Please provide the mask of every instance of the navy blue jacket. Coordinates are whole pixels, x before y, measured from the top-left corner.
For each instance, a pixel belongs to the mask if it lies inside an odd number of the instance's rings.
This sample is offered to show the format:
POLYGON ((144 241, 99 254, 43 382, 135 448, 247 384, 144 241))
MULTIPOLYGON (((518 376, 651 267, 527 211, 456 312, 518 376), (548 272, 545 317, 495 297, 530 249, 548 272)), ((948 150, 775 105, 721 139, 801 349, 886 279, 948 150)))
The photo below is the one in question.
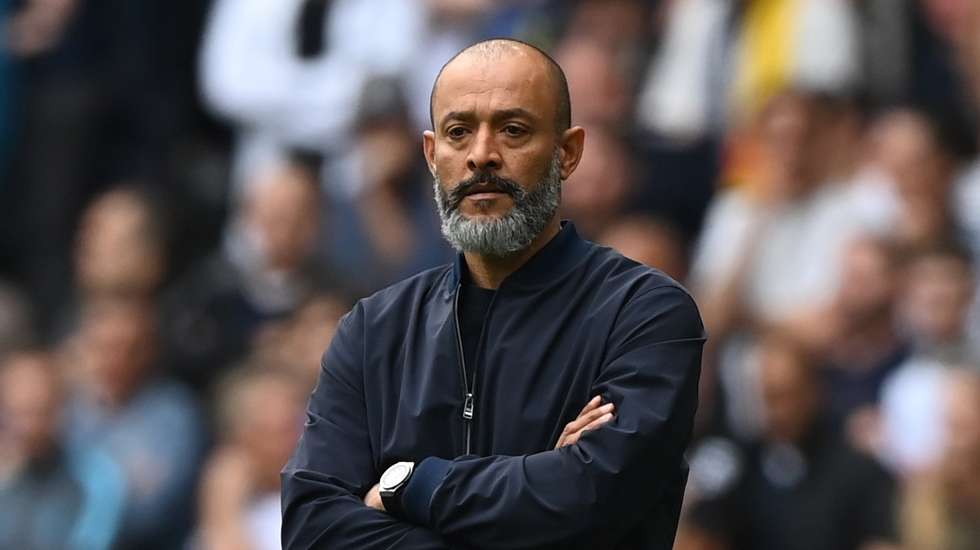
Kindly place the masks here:
POLYGON ((500 286, 489 308, 477 352, 471 421, 463 417, 466 395, 455 309, 464 262, 423 272, 360 301, 344 319, 323 359, 319 382, 310 399, 305 431, 283 474, 283 548, 369 549, 514 548, 671 548, 688 469, 683 454, 693 428, 704 331, 695 303, 685 290, 664 274, 580 238, 567 221, 558 235, 500 286), (420 462, 403 496, 402 518, 366 507, 361 500, 389 465, 404 460, 420 462), (553 450, 560 433, 595 394, 616 405, 615 420, 583 436, 577 444, 553 450))

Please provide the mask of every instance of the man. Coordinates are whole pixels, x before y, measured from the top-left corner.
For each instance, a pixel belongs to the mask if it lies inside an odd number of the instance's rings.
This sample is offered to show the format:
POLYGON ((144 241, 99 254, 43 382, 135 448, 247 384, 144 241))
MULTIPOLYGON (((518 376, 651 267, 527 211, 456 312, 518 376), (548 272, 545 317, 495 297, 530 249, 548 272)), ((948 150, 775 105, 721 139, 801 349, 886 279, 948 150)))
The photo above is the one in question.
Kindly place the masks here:
POLYGON ((45 351, 30 349, 19 349, 0 359, 0 497, 0 548, 63 549, 113 549, 124 509, 125 481, 119 465, 98 448, 67 449, 62 438, 65 384, 54 358, 45 351))
POLYGON ((433 175, 444 236, 461 252, 455 264, 427 271, 363 300, 344 318, 323 361, 319 382, 310 400, 304 435, 283 473, 283 546, 287 548, 671 548, 686 475, 683 453, 693 424, 704 331, 694 302, 679 285, 661 273, 578 238, 573 225, 557 218, 561 182, 575 170, 583 149, 585 130, 570 126, 570 107, 562 71, 547 55, 519 41, 495 40, 469 47, 448 63, 435 82, 431 102, 433 130, 424 134, 424 154, 433 175))
POLYGON ((828 429, 823 414, 825 410, 820 382, 802 347, 776 336, 764 336, 756 349, 765 426, 760 438, 741 444, 722 438, 707 438, 692 455, 692 491, 683 535, 678 538, 678 547, 706 550, 878 550, 893 549, 897 538, 894 517, 894 481, 881 465, 828 429))

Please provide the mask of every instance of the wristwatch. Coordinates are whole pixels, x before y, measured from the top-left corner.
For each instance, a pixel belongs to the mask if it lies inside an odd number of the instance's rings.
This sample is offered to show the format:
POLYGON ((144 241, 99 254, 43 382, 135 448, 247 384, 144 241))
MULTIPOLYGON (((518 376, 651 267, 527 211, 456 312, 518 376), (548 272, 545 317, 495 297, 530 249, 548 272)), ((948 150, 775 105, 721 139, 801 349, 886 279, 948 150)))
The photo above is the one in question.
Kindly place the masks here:
POLYGON ((402 512, 400 498, 405 487, 408 483, 414 470, 415 462, 397 462, 388 468, 382 475, 379 484, 379 492, 381 499, 386 511, 397 517, 401 516, 402 512))

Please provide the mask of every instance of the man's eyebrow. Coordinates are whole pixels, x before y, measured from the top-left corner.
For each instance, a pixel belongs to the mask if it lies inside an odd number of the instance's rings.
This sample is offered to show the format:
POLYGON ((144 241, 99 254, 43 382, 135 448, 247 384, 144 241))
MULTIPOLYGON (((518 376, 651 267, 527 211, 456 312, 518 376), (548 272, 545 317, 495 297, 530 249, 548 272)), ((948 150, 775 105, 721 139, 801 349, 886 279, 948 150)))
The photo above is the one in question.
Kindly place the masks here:
POLYGON ((491 119, 496 122, 509 119, 518 118, 525 118, 533 121, 537 121, 539 117, 527 110, 520 107, 502 110, 494 112, 491 119))
POLYGON ((441 120, 440 126, 451 120, 457 120, 470 121, 475 119, 475 114, 471 111, 451 111, 444 116, 441 120))
MULTIPOLYGON (((527 110, 519 107, 495 111, 492 116, 492 121, 497 122, 508 119, 519 118, 525 118, 533 121, 537 121, 539 117, 527 110)), ((452 111, 443 116, 441 123, 442 125, 451 120, 473 121, 476 117, 473 111, 452 111)))

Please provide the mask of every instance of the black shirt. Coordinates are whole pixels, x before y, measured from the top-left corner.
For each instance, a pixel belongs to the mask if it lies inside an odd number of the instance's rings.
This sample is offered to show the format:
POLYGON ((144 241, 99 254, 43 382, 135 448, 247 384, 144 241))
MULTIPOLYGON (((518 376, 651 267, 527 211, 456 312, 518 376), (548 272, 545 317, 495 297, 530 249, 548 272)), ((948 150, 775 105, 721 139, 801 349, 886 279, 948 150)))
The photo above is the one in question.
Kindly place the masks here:
POLYGON ((893 541, 897 539, 894 521, 894 482, 884 469, 871 458, 857 451, 825 430, 816 430, 799 447, 759 442, 741 446, 719 439, 705 442, 694 455, 691 476, 703 495, 700 500, 691 506, 690 521, 696 529, 723 540, 734 550, 854 550, 871 541, 893 541))
POLYGON ((474 370, 476 364, 478 348, 483 330, 483 326, 491 303, 496 293, 495 290, 481 288, 471 281, 467 281, 461 286, 459 300, 459 326, 464 356, 464 363, 469 390, 473 388, 474 370))

